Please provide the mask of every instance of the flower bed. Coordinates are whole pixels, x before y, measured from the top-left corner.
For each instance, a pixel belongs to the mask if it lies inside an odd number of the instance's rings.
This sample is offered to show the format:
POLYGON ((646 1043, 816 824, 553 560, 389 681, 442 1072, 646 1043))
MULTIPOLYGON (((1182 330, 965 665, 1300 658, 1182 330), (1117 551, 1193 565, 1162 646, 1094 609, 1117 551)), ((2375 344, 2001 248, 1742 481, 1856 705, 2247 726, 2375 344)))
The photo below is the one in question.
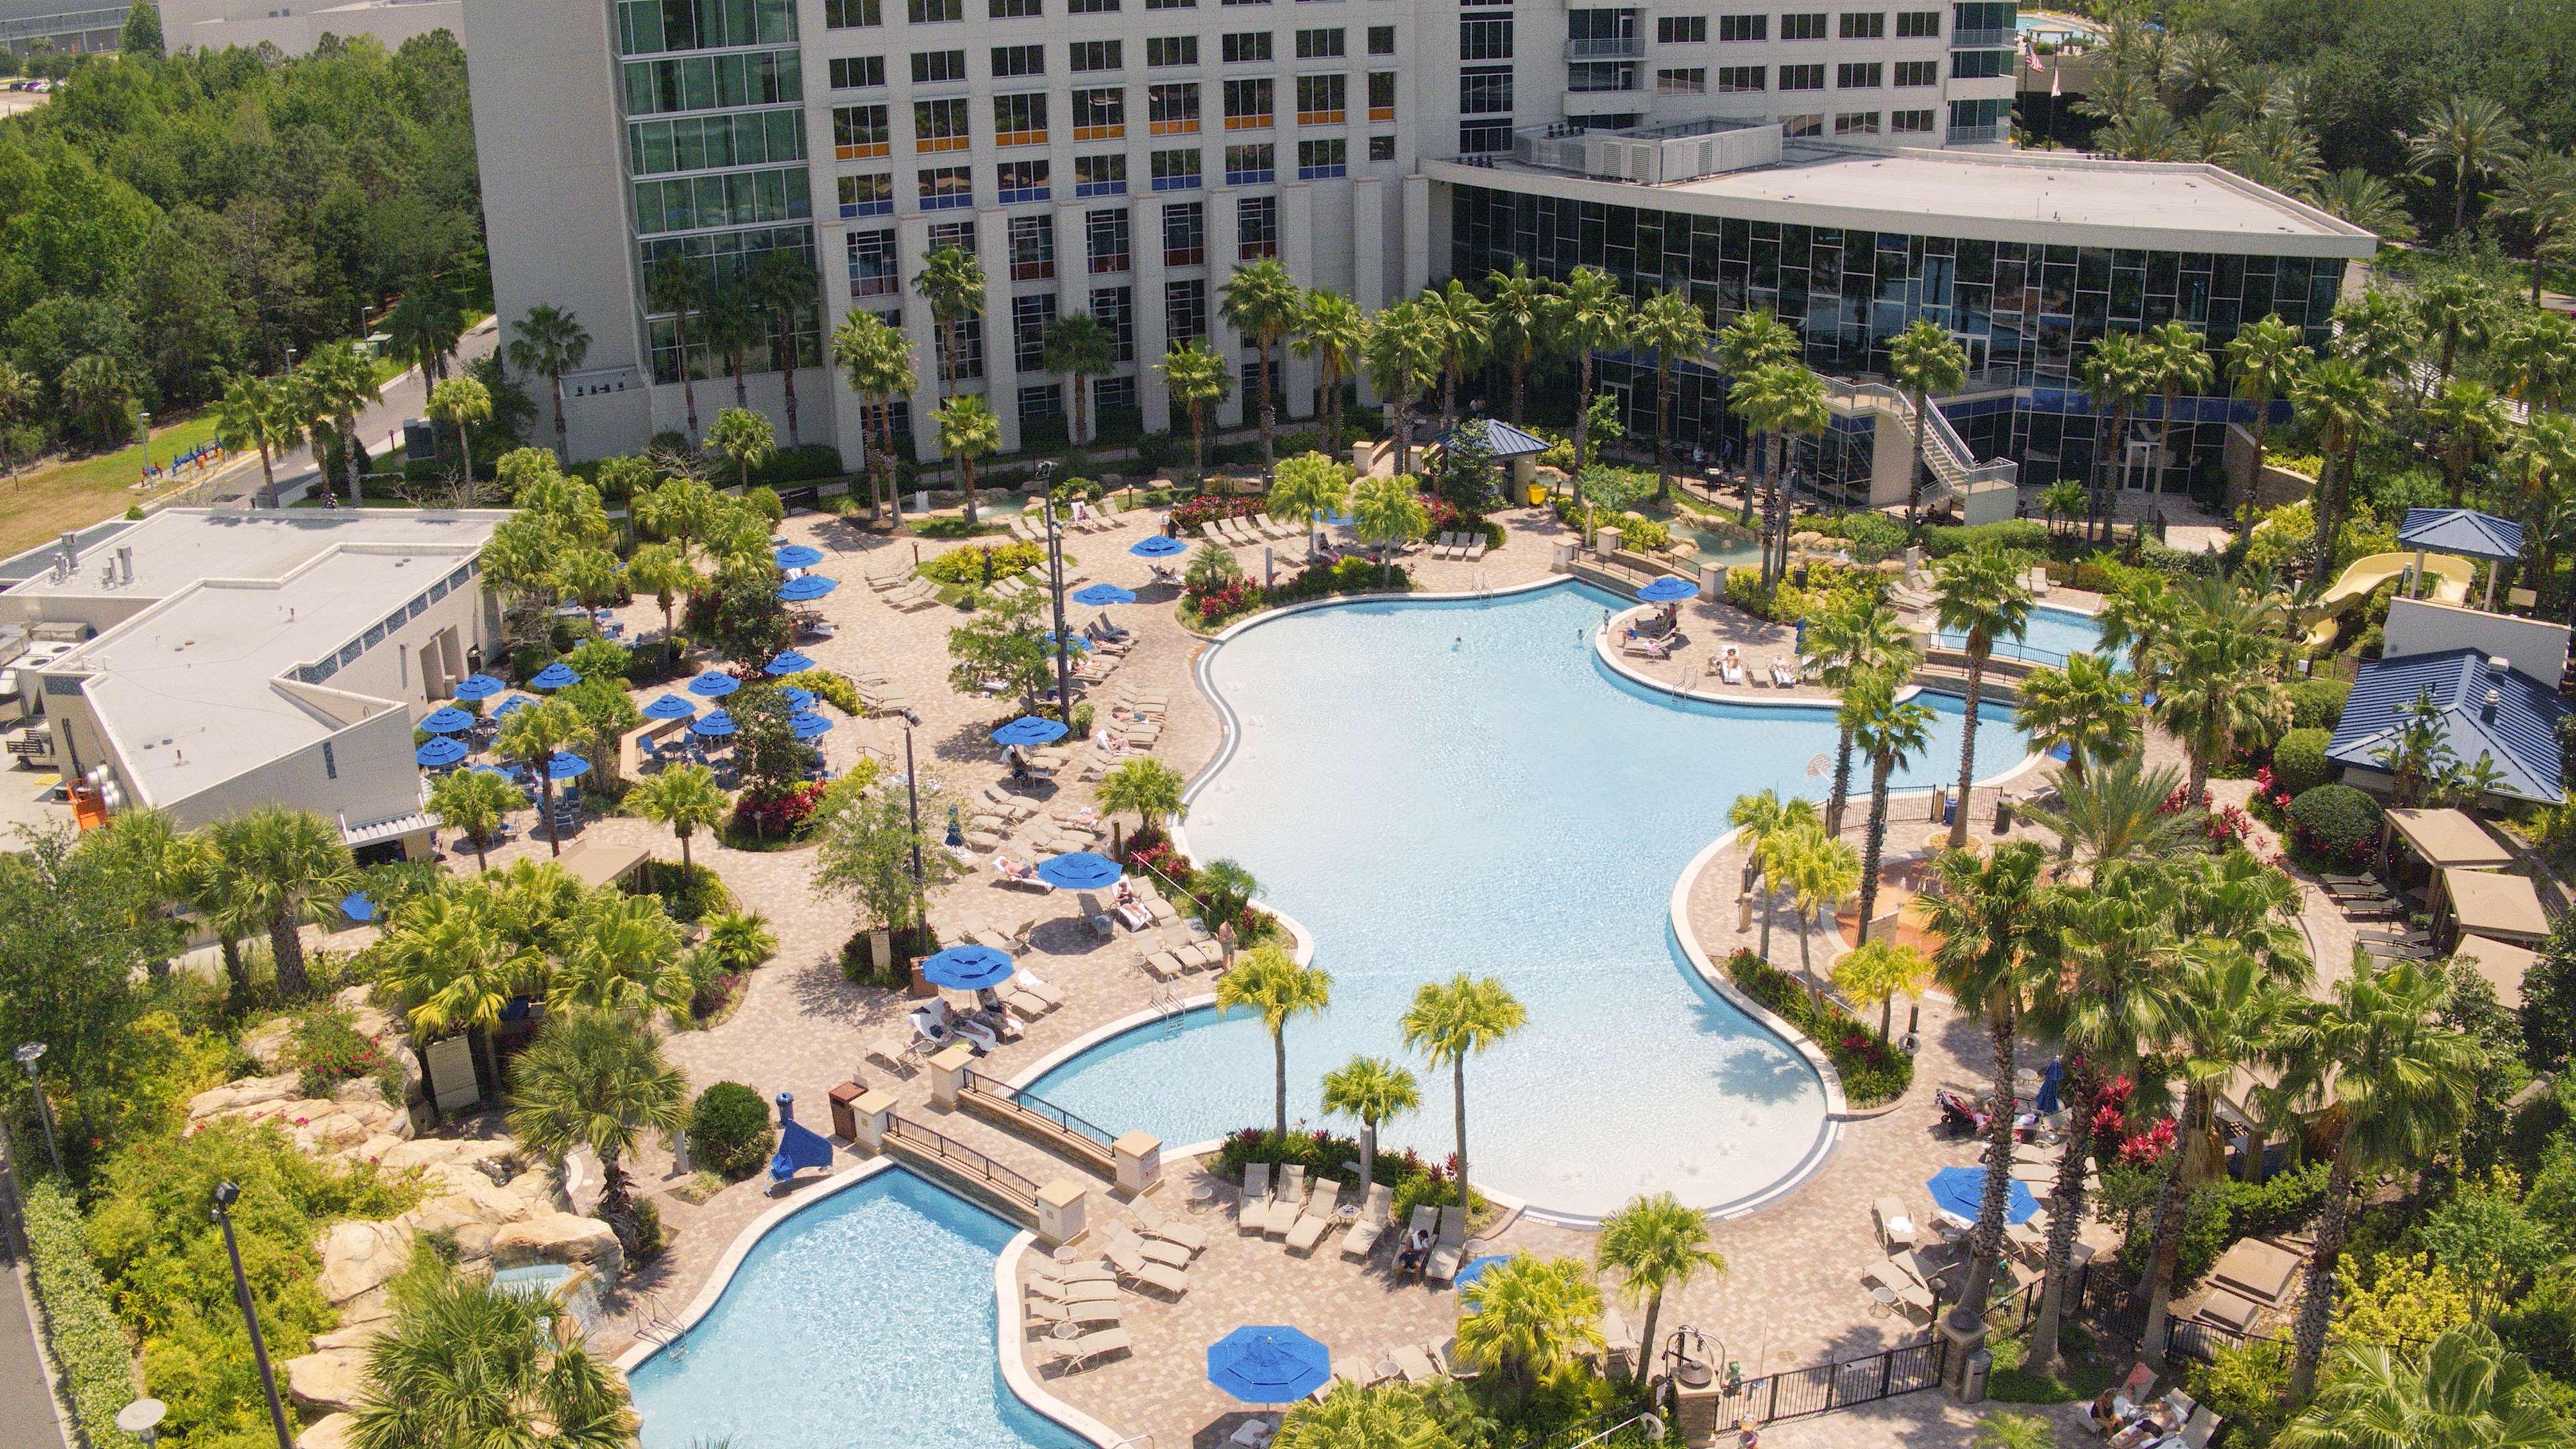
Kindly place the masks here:
POLYGON ((1791 1024, 1825 1051, 1840 1076, 1848 1103, 1855 1110, 1881 1106, 1901 1098, 1911 1085, 1914 1058, 1890 1045, 1832 1003, 1820 1001, 1791 976, 1778 970, 1747 948, 1727 957, 1726 970, 1736 985, 1757 1002, 1791 1024))

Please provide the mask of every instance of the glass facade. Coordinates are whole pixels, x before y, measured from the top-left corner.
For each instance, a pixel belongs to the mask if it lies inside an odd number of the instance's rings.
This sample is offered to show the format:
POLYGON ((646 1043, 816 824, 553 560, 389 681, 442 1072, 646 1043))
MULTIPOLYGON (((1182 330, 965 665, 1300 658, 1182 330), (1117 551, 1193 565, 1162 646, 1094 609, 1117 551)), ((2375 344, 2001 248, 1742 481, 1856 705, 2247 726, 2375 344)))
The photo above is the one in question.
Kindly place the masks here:
MULTIPOLYGON (((1720 324, 1742 312, 1768 306, 1803 336, 1808 366, 1838 377, 1886 376, 1888 341, 1920 317, 1951 331, 1968 352, 1975 386, 2017 390, 1996 406, 1944 407, 1979 455, 2018 460, 2024 485, 2090 476, 2099 419, 2074 383, 2075 371, 2093 339, 2181 318, 2222 349, 2243 324, 2275 313, 2322 348, 2344 268, 2341 260, 2055 246, 1756 222, 1463 186, 1452 189, 1452 274, 1477 279, 1521 259, 1540 275, 1561 280, 1579 265, 1606 269, 1636 295, 1683 290, 1720 324)), ((2160 485, 2179 492, 2193 470, 2215 466, 2227 419, 2248 406, 2210 397, 2186 400, 2178 411, 2177 460, 2160 485)), ((1682 443, 1741 441, 1740 427, 1724 414, 1724 378, 1690 367, 1677 382, 1676 433, 1682 443)), ((1629 389, 1632 428, 1652 429, 1651 375, 1629 389)), ((2131 441, 2153 441, 2159 405, 2151 401, 2131 441)))

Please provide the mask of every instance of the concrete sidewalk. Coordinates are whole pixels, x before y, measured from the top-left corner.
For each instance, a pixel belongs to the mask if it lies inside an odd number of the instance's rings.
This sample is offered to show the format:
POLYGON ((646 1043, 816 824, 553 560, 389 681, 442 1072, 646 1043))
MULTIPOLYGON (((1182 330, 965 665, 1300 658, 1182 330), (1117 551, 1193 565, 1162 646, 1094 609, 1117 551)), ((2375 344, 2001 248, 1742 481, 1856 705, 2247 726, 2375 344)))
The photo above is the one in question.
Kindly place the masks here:
POLYGON ((0 1285, 0 1423, 19 1426, 9 1432, 10 1443, 36 1449, 71 1449, 70 1431, 55 1395, 49 1365, 36 1337, 32 1290, 26 1258, 24 1228, 18 1207, 15 1144, 0 1134, 0 1268, 5 1268, 7 1281, 0 1285), (39 1426, 53 1425, 51 1434, 39 1426))

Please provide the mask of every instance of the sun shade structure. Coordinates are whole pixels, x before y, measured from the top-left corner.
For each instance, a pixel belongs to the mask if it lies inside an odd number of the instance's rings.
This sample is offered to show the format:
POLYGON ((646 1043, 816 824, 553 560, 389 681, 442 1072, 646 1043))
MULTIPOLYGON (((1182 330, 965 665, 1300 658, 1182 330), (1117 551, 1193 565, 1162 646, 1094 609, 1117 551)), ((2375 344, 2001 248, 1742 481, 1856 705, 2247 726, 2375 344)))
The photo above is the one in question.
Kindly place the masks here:
POLYGON ((817 574, 807 574, 787 582, 778 589, 777 595, 782 601, 791 603, 812 602, 832 593, 838 586, 837 581, 817 574))
POLYGON ((547 666, 529 681, 532 688, 549 691, 562 689, 580 681, 581 676, 563 661, 559 660, 547 666))
POLYGON ((2428 865, 2438 869, 2457 867, 2478 870, 2511 866, 2516 858, 2471 817, 2458 809, 2397 809, 2388 811, 2388 818, 2398 835, 2428 865))
POLYGON ((766 674, 775 677, 803 672, 816 667, 810 658, 794 650, 787 650, 774 658, 763 668, 766 674))
MULTIPOLYGON (((2401 548, 2414 550, 2419 556, 2417 573, 2421 575, 2421 554, 2441 553, 2501 562, 2520 557, 2524 532, 2519 522, 2466 509, 2409 508, 2398 535, 2401 548)), ((2489 570, 2484 607, 2492 611, 2496 570, 2489 570)))
POLYGON ((689 693, 705 698, 721 698, 735 692, 741 687, 741 681, 728 674, 715 671, 708 671, 692 679, 687 687, 689 693))
POLYGON ((2442 711, 2444 734, 2455 756, 2466 766, 2486 755, 2500 772, 2495 793, 2551 805, 2563 799, 2563 763, 2557 735, 2560 721, 2576 710, 2552 686, 2474 648, 2459 648, 2363 664, 2327 750, 2328 758, 2346 766, 2385 772, 2377 753, 2385 748, 2419 698, 2428 698, 2442 711))
POLYGON ((608 844, 594 838, 579 841, 567 847, 555 864, 587 888, 597 889, 628 878, 643 868, 650 859, 649 852, 641 846, 608 844))
POLYGON ((1486 451, 1499 462, 1542 455, 1551 445, 1545 440, 1499 419, 1481 419, 1464 422, 1437 441, 1444 450, 1459 436, 1473 430, 1481 430, 1486 451))
POLYGON ((591 767, 588 761, 582 757, 568 752, 556 752, 547 762, 547 774, 550 779, 559 782, 575 779, 587 774, 591 767))
POLYGON ((2501 1006, 2507 1010, 2519 1010, 2523 999, 2523 985, 2530 969, 2540 958, 2535 951, 2476 934, 2465 934, 2452 949, 2457 960, 2474 962, 2474 969, 2494 987, 2501 1006))
POLYGON ((343 916, 352 922, 364 924, 376 920, 380 913, 375 903, 363 892, 352 892, 340 901, 338 907, 343 916))
POLYGON ((992 948, 972 944, 947 948, 927 958, 922 967, 924 979, 933 985, 957 990, 982 990, 999 984, 1014 974, 1015 966, 1012 956, 992 948))
POLYGON ((1102 583, 1092 585, 1076 592, 1069 597, 1074 602, 1089 607, 1100 607, 1133 603, 1137 596, 1131 591, 1112 584, 1102 583))
POLYGON ((1064 737, 1068 731, 1062 722, 1037 716, 1022 716, 997 728, 989 735, 993 743, 1003 746, 1036 746, 1052 743, 1064 737))
POLYGON ((659 720, 672 720, 692 717, 696 711, 695 706, 676 695, 666 693, 644 706, 640 712, 644 717, 659 720))
POLYGON ((1330 1378, 1329 1352, 1321 1343, 1293 1328, 1282 1326, 1244 1326, 1233 1331, 1207 1349, 1208 1381, 1240 1401, 1256 1404, 1291 1403, 1307 1397, 1330 1378))
POLYGON ((491 717, 497 720, 505 717, 521 709, 533 706, 534 701, 525 695, 513 695, 492 710, 491 717))
POLYGON ((478 673, 470 676, 458 684, 453 691, 453 698, 461 702, 477 702, 506 691, 507 686, 503 681, 491 675, 478 673))
POLYGON ((1147 558, 1165 558, 1186 552, 1188 546, 1180 540, 1166 535, 1156 534, 1147 537, 1132 545, 1129 551, 1132 555, 1147 558))
POLYGON ((476 723, 475 717, 463 710, 450 706, 443 706, 419 720, 416 727, 434 734, 455 734, 467 731, 476 723))
POLYGON ((808 1168, 828 1169, 832 1162, 832 1149, 829 1141, 793 1120, 792 1112, 793 1095, 782 1091, 775 1099, 779 1111, 780 1127, 779 1145, 769 1164, 769 1174, 774 1184, 785 1184, 797 1171, 808 1168))
POLYGON ((1650 603, 1663 603, 1676 602, 1697 597, 1700 591, 1696 583, 1671 575, 1666 575, 1652 581, 1638 590, 1639 601, 1650 603))
MULTIPOLYGON (((1066 648, 1073 652, 1088 652, 1092 646, 1087 638, 1078 634, 1067 633, 1061 641, 1066 648)), ((1059 636, 1050 630, 1045 636, 1045 644, 1051 651, 1059 644, 1059 636)))
POLYGON ((692 733, 705 737, 725 737, 737 733, 738 727, 726 711, 717 710, 694 721, 690 727, 692 733))
POLYGON ((823 561, 823 554, 818 550, 806 545, 784 545, 773 550, 773 561, 780 569, 798 569, 814 567, 823 561))
POLYGON ((415 753, 417 763, 428 768, 442 768, 454 765, 465 759, 469 751, 464 743, 450 736, 439 736, 420 746, 415 753))
MULTIPOLYGON (((1984 1169, 1971 1167, 1949 1167, 1941 1170, 1925 1181, 1936 1207, 1965 1220, 1974 1221, 1981 1211, 1986 1175, 1984 1169)), ((2034 1216, 2038 1209, 2037 1201, 2027 1186, 2017 1179, 2010 1183, 2006 1213, 2007 1223, 2022 1223, 2034 1216)))
POLYGON ((1095 852, 1078 851, 1051 857, 1037 865, 1038 876, 1060 889, 1073 890, 1092 890, 1108 886, 1121 878, 1123 871, 1118 863, 1095 852))
POLYGON ((816 697, 811 691, 798 687, 788 687, 781 690, 781 698, 791 711, 810 710, 816 702, 816 697))
MULTIPOLYGON (((1486 1255, 1474 1259, 1461 1268, 1453 1282, 1453 1288, 1463 1296, 1465 1289, 1471 1284, 1481 1279, 1487 1269, 1494 1265, 1510 1261, 1510 1255, 1486 1255)), ((1463 1305, 1468 1312, 1478 1311, 1473 1305, 1463 1305)))
POLYGON ((2521 876, 2451 867, 2442 872, 2443 888, 2458 926, 2465 933, 2508 942, 2536 943, 2547 938, 2551 927, 2531 881, 2521 876))
POLYGON ((830 731, 835 728, 835 722, 829 718, 809 710, 797 710, 790 713, 788 722, 797 740, 810 740, 830 731))

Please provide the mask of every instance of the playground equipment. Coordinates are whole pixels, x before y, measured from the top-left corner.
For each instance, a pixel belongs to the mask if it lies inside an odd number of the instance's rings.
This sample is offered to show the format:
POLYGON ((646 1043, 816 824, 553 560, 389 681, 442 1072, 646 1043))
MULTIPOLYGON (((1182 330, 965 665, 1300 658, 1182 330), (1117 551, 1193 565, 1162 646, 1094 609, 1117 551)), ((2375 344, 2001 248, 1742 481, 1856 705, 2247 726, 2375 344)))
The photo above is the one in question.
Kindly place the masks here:
POLYGON ((2319 597, 2309 614, 2308 647, 2319 651, 2330 646, 2336 637, 2340 614, 2347 605, 2364 598, 2387 581, 2407 574, 2419 566, 2433 579, 2433 596, 2439 603, 2464 604, 2475 572, 2470 560, 2455 556, 2404 551, 2373 554, 2357 560, 2319 597))

